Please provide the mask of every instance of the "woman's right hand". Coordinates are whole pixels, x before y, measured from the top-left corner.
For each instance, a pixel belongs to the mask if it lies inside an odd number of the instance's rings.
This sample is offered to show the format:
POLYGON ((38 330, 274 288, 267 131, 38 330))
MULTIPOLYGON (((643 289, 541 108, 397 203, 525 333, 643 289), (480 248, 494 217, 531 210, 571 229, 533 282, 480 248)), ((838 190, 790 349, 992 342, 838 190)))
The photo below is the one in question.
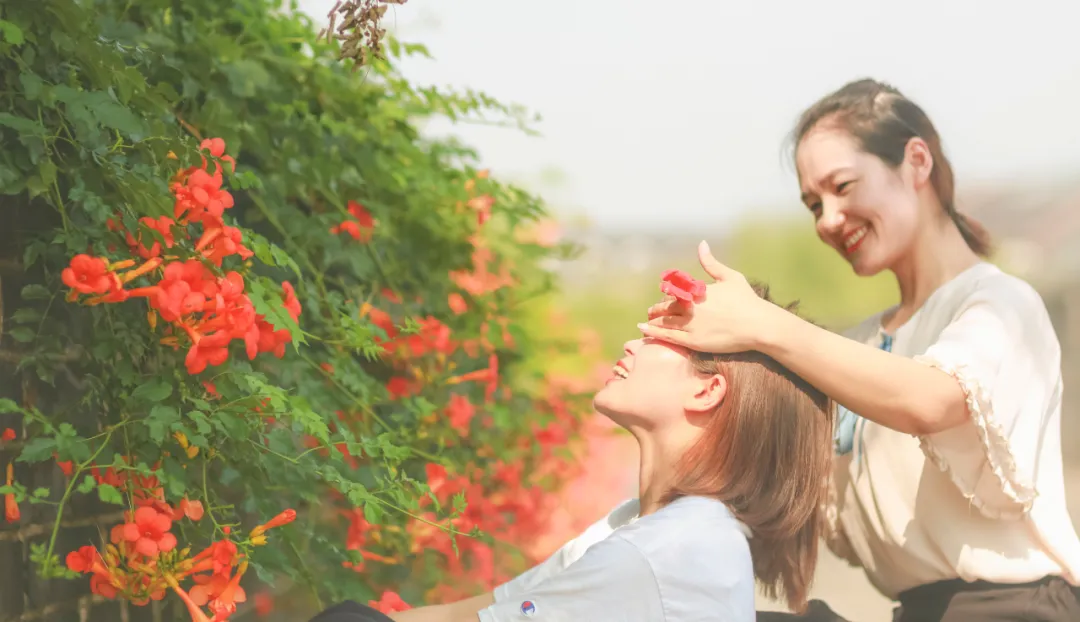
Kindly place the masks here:
POLYGON ((704 300, 697 303, 687 303, 670 296, 648 309, 648 324, 638 324, 644 335, 701 352, 718 353, 730 353, 755 350, 772 314, 783 310, 761 298, 742 274, 722 264, 713 257, 706 241, 699 244, 699 259, 703 268, 717 282, 707 285, 704 300))

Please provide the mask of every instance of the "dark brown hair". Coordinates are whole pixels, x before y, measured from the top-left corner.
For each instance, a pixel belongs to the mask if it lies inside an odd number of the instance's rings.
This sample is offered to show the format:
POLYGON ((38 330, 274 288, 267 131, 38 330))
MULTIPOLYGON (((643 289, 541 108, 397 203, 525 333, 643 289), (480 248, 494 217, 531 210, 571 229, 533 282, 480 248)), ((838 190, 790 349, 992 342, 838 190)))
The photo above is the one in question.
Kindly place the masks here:
POLYGON ((944 152, 939 134, 925 112, 893 86, 871 79, 862 79, 849 83, 818 101, 802 114, 792 134, 793 143, 796 149, 806 135, 821 123, 826 122, 845 131, 853 137, 863 151, 875 156, 894 169, 904 161, 906 147, 911 138, 918 137, 928 144, 933 160, 931 182, 943 209, 956 226, 971 250, 981 256, 987 256, 991 249, 990 236, 981 224, 958 211, 955 204, 954 177, 952 167, 944 152))
MULTIPOLYGON (((690 360, 699 373, 724 375, 728 384, 726 396, 698 440, 678 463, 676 481, 665 502, 684 496, 704 496, 721 500, 753 533, 749 541, 756 578, 770 597, 784 596, 791 610, 804 611, 817 560, 818 544, 824 525, 823 512, 832 462, 833 407, 828 397, 773 359, 759 352, 714 355, 694 352, 690 360)), ((768 288, 755 284, 755 291, 769 301, 768 288)), ((785 307, 790 311, 796 310, 794 304, 785 307)))

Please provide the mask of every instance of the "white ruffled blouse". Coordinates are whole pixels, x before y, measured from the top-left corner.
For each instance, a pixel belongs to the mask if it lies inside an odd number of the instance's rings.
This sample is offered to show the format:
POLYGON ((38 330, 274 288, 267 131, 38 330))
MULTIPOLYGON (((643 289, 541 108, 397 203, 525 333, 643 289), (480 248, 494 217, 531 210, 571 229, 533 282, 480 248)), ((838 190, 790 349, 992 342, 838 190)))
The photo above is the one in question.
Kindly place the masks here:
MULTIPOLYGON (((1080 584, 1080 543, 1066 507, 1061 444, 1062 383, 1059 344, 1043 301, 1031 286, 988 263, 978 263, 938 289, 909 321, 893 334, 892 352, 940 369, 956 378, 966 395, 971 420, 956 428, 918 438, 859 418, 855 431, 854 451, 836 458, 833 495, 828 508, 830 532, 827 542, 834 553, 863 568, 871 582, 888 598, 922 584, 954 578, 1009 583, 1034 581, 1047 575, 1060 575, 1074 585, 1080 584)), ((881 326, 882 312, 844 334, 878 348, 885 335, 881 326)))

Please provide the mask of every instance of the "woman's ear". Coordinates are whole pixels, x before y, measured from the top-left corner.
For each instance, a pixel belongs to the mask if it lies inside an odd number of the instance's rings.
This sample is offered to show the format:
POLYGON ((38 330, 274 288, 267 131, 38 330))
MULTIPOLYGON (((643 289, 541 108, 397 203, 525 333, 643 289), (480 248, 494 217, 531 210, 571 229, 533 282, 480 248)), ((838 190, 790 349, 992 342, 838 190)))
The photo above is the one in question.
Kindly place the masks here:
POLYGON ((685 400, 684 409, 689 412, 696 413, 707 413, 715 411, 722 403, 726 395, 728 387, 727 380, 723 375, 717 373, 697 377, 692 385, 693 393, 685 400))
POLYGON ((930 182, 932 170, 934 165, 933 156, 929 146, 922 137, 913 137, 908 142, 905 149, 905 161, 910 168, 916 186, 920 187, 930 182))

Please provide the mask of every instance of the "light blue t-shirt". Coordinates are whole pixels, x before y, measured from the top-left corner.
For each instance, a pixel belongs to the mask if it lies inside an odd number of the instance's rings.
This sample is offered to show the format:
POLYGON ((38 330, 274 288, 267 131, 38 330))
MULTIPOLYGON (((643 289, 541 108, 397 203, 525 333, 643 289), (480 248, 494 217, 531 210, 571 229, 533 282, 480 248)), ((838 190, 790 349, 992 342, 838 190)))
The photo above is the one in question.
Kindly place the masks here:
POLYGON ((546 561, 495 590, 495 604, 479 612, 480 622, 506 622, 530 620, 548 622, 622 621, 627 622, 755 622, 755 582, 748 540, 749 532, 720 501, 702 497, 684 497, 647 516, 636 519, 639 509, 637 500, 628 501, 559 550, 546 561))

